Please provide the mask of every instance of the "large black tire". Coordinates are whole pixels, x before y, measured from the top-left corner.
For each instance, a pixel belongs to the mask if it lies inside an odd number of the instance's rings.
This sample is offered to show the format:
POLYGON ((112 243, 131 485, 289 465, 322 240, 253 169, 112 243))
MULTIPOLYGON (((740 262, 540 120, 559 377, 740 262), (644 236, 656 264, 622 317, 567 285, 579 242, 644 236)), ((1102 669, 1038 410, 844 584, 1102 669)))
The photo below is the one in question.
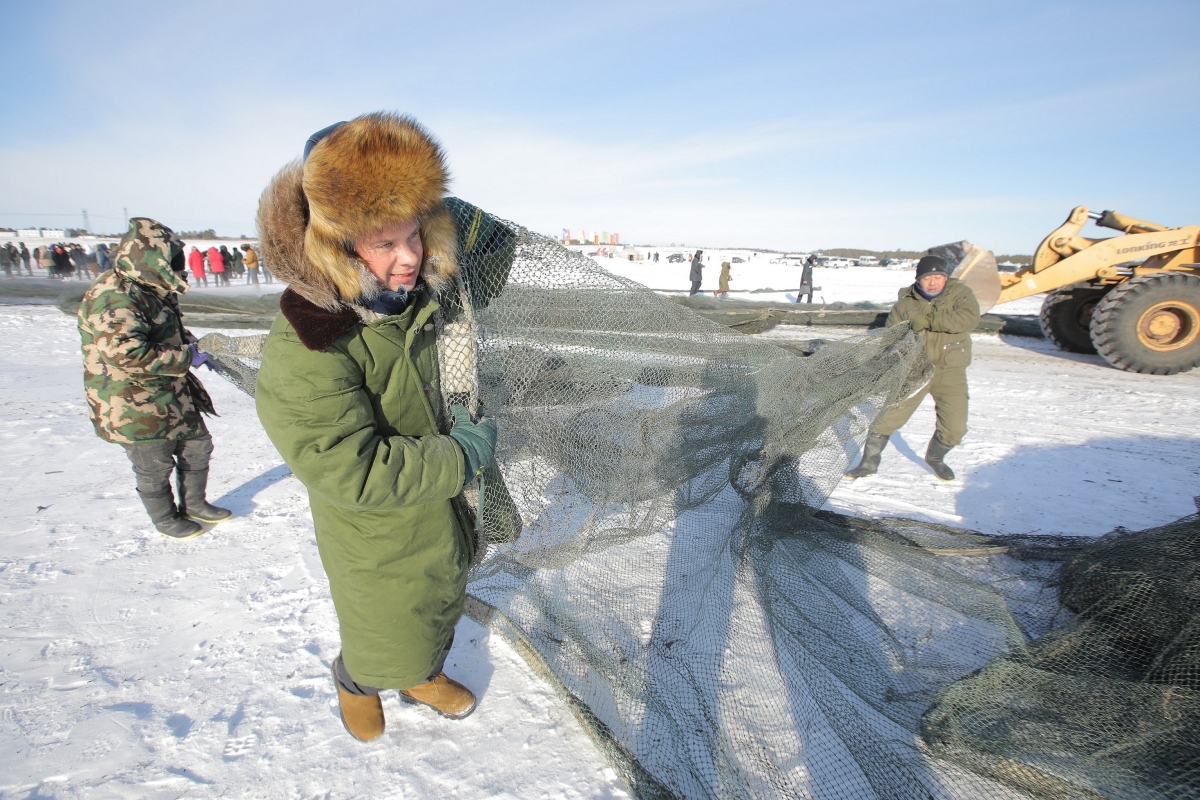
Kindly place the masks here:
POLYGON ((1040 311, 1039 322, 1045 337, 1064 351, 1091 354, 1096 352, 1090 333, 1090 325, 1093 311, 1108 290, 1077 286, 1067 286, 1047 294, 1040 311))
POLYGON ((1111 290, 1096 306, 1091 323, 1091 338, 1099 354, 1113 366, 1128 371, 1160 375, 1173 374, 1200 366, 1200 276, 1171 271, 1135 277, 1111 290))

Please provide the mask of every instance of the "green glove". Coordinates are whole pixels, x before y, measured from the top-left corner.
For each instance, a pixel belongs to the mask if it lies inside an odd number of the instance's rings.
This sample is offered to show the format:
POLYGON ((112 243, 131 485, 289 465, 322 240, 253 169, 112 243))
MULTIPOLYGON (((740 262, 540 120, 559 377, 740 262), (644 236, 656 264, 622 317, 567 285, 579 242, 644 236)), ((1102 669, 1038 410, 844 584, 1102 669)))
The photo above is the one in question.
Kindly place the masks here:
POLYGON ((456 403, 450 408, 455 422, 449 434, 460 447, 464 455, 465 469, 465 477, 464 484, 470 483, 484 467, 493 462, 497 437, 497 426, 495 420, 485 419, 473 424, 465 407, 456 403))
POLYGON ((918 332, 931 329, 931 321, 929 315, 920 315, 910 319, 910 324, 913 332, 918 332))

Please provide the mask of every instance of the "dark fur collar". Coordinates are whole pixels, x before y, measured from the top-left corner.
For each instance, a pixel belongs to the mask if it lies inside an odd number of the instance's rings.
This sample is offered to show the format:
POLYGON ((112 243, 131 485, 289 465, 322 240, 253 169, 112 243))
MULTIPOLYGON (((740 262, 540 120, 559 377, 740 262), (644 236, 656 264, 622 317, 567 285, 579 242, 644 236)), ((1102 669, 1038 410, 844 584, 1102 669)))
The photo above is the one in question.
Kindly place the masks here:
POLYGON ((288 287, 280 299, 280 310, 293 327, 302 343, 311 351, 321 351, 326 349, 345 333, 362 321, 354 310, 343 305, 336 311, 329 311, 313 303, 288 287))

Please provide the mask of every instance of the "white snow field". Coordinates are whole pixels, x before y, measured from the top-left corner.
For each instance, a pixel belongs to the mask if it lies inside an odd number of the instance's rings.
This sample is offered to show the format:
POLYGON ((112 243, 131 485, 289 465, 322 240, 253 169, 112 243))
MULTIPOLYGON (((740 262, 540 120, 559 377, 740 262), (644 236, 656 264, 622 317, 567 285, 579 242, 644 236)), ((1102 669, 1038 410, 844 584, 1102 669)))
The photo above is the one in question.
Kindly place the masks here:
POLYGON ((480 707, 469 719, 453 722, 384 694, 387 734, 371 744, 355 742, 341 727, 328 666, 340 648, 336 622, 316 548, 306 494, 276 453, 258 423, 252 400, 212 372, 203 377, 221 416, 209 421, 216 444, 208 498, 235 511, 238 517, 193 540, 173 541, 154 532, 133 492, 133 477, 123 449, 97 438, 87 417, 75 320, 49 306, 4 306, 0 308, 0 445, 4 452, 0 505, 0 798, 134 798, 221 797, 270 798, 627 798, 621 782, 562 703, 505 642, 468 618, 460 622, 447 670, 479 695, 480 707))
MULTIPOLYGON (((481 696, 479 708, 467 721, 451 722, 385 694, 388 733, 369 745, 352 740, 338 720, 329 664, 338 651, 337 629, 303 488, 282 464, 257 422, 252 400, 212 373, 203 376, 222 416, 209 421, 216 444, 209 498, 234 510, 238 517, 195 539, 178 543, 154 533, 135 496, 130 468, 121 448, 97 439, 87 418, 75 321, 50 306, 0 306, 0 436, 4 454, 0 485, 0 798, 430 798, 580 798, 629 796, 624 786, 565 706, 505 642, 470 620, 462 621, 447 669, 481 696)), ((1099 357, 1064 354, 1042 340, 976 334, 971 381, 971 433, 947 459, 960 476, 954 483, 940 483, 920 460, 934 424, 929 400, 892 442, 877 476, 840 485, 827 507, 856 515, 910 517, 993 533, 1102 534, 1118 526, 1143 529, 1192 513, 1200 485, 1200 371, 1164 378, 1112 370, 1099 357)), ((912 274, 866 269, 856 297, 837 290, 839 300, 888 302, 912 274)), ((836 329, 779 327, 764 338, 836 337, 836 329)), ((817 285, 841 285, 852 270, 818 271, 817 285)), ((686 286, 686 265, 670 265, 676 280, 662 287, 686 286)))
MULTIPOLYGON (((782 263, 778 255, 742 250, 714 250, 704 267, 701 291, 710 294, 717 289, 721 262, 736 255, 745 259, 745 263, 731 265, 730 298, 762 302, 795 302, 802 269, 794 263, 782 263)), ((866 302, 889 305, 895 302, 898 290, 913 283, 913 269, 894 270, 877 267, 818 268, 814 270, 814 304, 841 302, 848 303, 866 302)), ((669 264, 662 260, 658 263, 624 260, 617 258, 593 257, 594 261, 603 269, 665 293, 686 294, 690 287, 688 262, 669 264)), ((994 307, 991 312, 1000 314, 1037 315, 1044 295, 1037 295, 994 307)), ((678 249, 664 248, 659 251, 663 256, 678 249)))

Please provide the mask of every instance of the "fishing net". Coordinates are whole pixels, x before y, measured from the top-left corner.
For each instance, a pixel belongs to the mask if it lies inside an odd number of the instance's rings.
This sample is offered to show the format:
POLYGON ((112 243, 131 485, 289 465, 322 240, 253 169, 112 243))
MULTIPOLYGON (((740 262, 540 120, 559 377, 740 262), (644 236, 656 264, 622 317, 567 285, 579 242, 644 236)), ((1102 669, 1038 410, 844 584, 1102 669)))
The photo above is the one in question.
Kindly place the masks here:
POLYGON ((213 354, 212 368, 245 393, 254 396, 258 368, 261 363, 261 352, 267 338, 266 334, 233 337, 219 333, 211 333, 199 338, 198 347, 201 351, 213 354))
MULTIPOLYGON (((1092 544, 1070 539, 995 537, 905 520, 864 520, 818 511, 855 457, 876 415, 928 378, 923 345, 904 325, 789 350, 718 325, 536 234, 453 199, 464 265, 438 322, 442 396, 499 420, 498 465, 467 493, 484 543, 468 584, 470 612, 509 638, 561 693, 640 797, 795 797, 836 798, 1195 797, 1200 790, 1197 591, 1200 531, 1195 517, 1149 534, 1124 534, 1092 544)), ((209 335, 201 343, 236 385, 250 392, 260 340, 209 335)))

